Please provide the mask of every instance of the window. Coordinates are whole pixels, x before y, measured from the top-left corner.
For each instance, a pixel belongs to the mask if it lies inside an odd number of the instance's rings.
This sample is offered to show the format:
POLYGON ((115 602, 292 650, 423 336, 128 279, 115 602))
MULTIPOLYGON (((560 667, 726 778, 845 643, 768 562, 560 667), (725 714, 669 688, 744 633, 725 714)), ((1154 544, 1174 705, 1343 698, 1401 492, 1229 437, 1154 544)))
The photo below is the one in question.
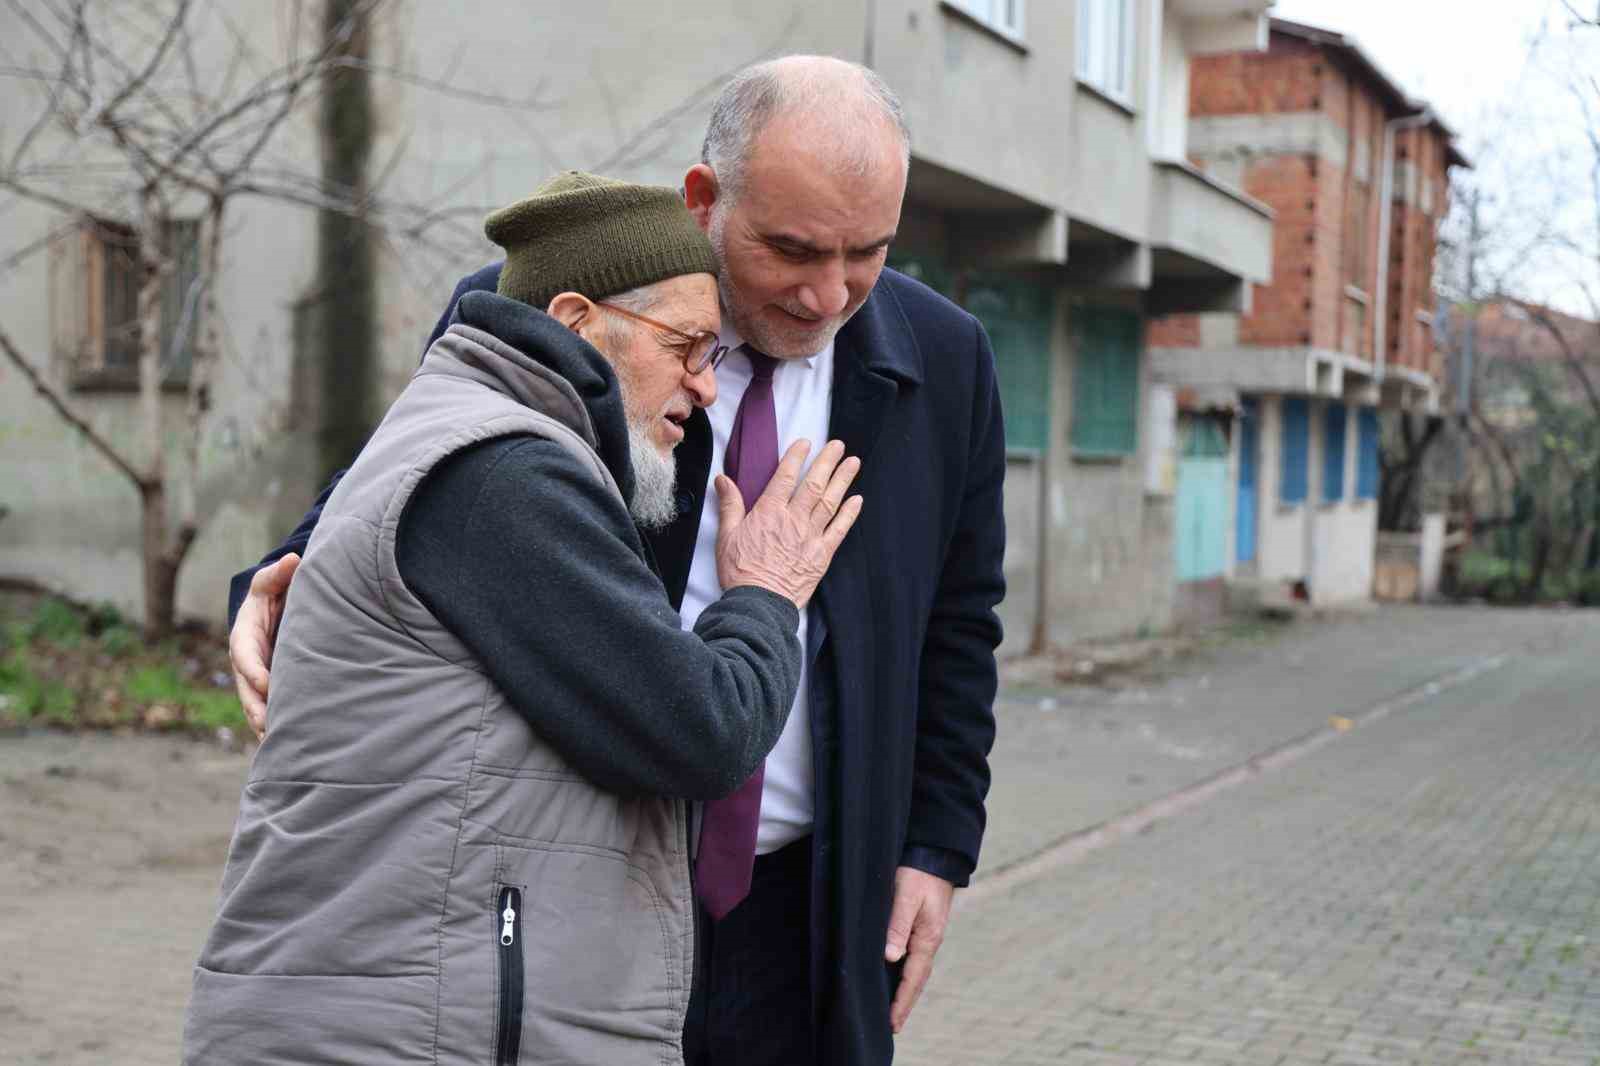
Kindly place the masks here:
MULTIPOLYGON (((54 241, 51 251, 51 286, 52 327, 56 355, 70 365, 75 385, 125 387, 137 385, 141 326, 137 309, 142 269, 138 234, 132 227, 111 220, 89 217, 54 241)), ((167 223, 167 247, 174 257, 174 269, 163 288, 160 316, 165 385, 183 385, 192 360, 199 271, 199 223, 195 220, 172 220, 167 223), (180 325, 185 329, 182 346, 174 344, 180 325)))
POLYGON ((1135 50, 1134 0, 1078 0, 1077 53, 1077 75, 1079 80, 1126 105, 1132 106, 1135 50))
POLYGON ((1075 454, 1088 457, 1118 457, 1136 452, 1142 319, 1136 313, 1087 307, 1075 309, 1072 318, 1075 358, 1071 444, 1075 454))
POLYGON ((1361 408, 1358 413, 1358 449, 1356 479, 1356 498, 1362 500, 1374 499, 1378 496, 1379 482, 1379 418, 1375 408, 1361 408))
POLYGON ((1300 504, 1305 502, 1308 492, 1309 448, 1309 416, 1308 401, 1302 397, 1283 399, 1281 437, 1282 444, 1280 488, 1279 499, 1282 504, 1300 504))
POLYGON ((1346 206, 1344 247, 1345 279, 1347 283, 1363 291, 1368 289, 1369 199, 1369 186, 1363 182, 1355 182, 1351 184, 1349 201, 1346 206))
POLYGON ((1329 403, 1324 414, 1323 486, 1323 501, 1330 503, 1342 502, 1344 498, 1346 446, 1348 423, 1348 409, 1343 403, 1329 403))
POLYGON ((1020 40, 1023 35, 1023 0, 945 0, 952 6, 1005 36, 1020 40))
POLYGON ((1052 306, 1049 288, 1027 279, 996 274, 973 274, 967 281, 964 305, 983 324, 994 351, 1008 450, 1041 453, 1048 447, 1050 398, 1050 334, 1052 306))
POLYGON ((952 272, 940 258, 895 250, 889 255, 887 265, 926 285, 963 306, 983 324, 994 354, 1008 453, 1043 454, 1049 443, 1051 336, 1053 305, 1050 288, 1025 277, 994 272, 952 272))

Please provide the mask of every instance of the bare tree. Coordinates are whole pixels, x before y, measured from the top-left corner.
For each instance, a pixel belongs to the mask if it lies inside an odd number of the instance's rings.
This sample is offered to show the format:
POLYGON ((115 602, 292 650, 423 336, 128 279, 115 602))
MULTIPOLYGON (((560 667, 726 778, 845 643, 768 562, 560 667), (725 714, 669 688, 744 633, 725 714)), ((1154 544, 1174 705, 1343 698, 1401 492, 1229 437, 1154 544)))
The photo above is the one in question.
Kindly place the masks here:
POLYGON ((172 630, 178 572, 199 530, 196 478, 220 342, 217 284, 229 211, 241 196, 266 196, 360 215, 368 209, 343 190, 323 188, 313 175, 291 173, 265 161, 265 151, 300 107, 351 54, 380 0, 351 5, 342 21, 321 35, 306 19, 302 0, 287 5, 286 55, 264 57, 217 5, 203 12, 193 0, 128 5, 94 0, 44 3, 6 0, 15 18, 47 66, 6 70, 8 78, 38 91, 40 110, 0 164, 0 190, 55 209, 128 261, 137 286, 136 313, 127 331, 136 337, 138 391, 142 441, 131 447, 104 434, 0 324, 0 348, 46 402, 138 489, 146 629, 154 637, 172 630), (174 420, 162 393, 180 362, 186 362, 187 384, 179 455, 169 456, 166 442, 174 420), (213 47, 217 38, 231 42, 221 63, 213 47), (172 288, 185 273, 188 281, 172 300, 172 288), (106 220, 132 215, 127 229, 106 220))
MULTIPOLYGON (((539 85, 516 99, 375 61, 368 46, 373 25, 391 0, 285 0, 275 8, 277 40, 257 41, 222 0, 0 0, 19 33, 0 48, 0 80, 18 101, 31 94, 39 106, 17 136, 0 146, 0 193, 52 209, 66 224, 21 248, 0 250, 0 270, 49 251, 59 238, 81 232, 128 260, 137 291, 122 340, 136 356, 140 438, 132 443, 103 430, 42 352, 24 351, 0 316, 0 350, 51 408, 138 491, 146 631, 156 638, 174 628, 178 574, 203 524, 198 474, 225 329, 217 298, 226 235, 241 198, 265 199, 315 210, 319 223, 319 291, 301 300, 335 305, 324 320, 348 319, 350 295, 334 288, 349 265, 337 255, 370 238, 390 251, 422 249, 453 263, 482 254, 481 218, 492 205, 463 204, 459 185, 432 194, 424 203, 384 194, 405 148, 404 135, 388 160, 366 161, 350 157, 371 148, 370 132, 341 130, 349 106, 362 106, 349 87, 378 77, 508 114, 535 144, 541 139, 530 118, 553 108, 539 85), (323 157, 301 166, 282 148, 286 137, 305 136, 298 118, 316 107, 323 157), (181 383, 181 410, 170 394, 181 383)), ((676 125, 707 101, 737 65, 733 65, 631 132, 614 121, 615 147, 604 161, 562 160, 546 151, 548 165, 638 166, 666 148, 676 125)), ((340 439, 331 449, 347 459, 360 443, 340 439)))

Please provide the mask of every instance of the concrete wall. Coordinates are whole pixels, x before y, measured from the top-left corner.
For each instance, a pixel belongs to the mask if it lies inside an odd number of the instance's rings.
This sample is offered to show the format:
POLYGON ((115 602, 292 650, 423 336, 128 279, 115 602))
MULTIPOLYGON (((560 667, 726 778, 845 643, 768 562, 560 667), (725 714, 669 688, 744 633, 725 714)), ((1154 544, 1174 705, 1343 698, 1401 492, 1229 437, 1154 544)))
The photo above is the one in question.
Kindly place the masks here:
POLYGON ((1066 134, 1075 78, 1075 4, 1029 4, 1026 13, 1026 51, 935 0, 862 0, 857 25, 865 24, 867 7, 873 8, 870 58, 855 54, 852 58, 867 59, 903 97, 918 157, 962 174, 981 175, 984 183, 1054 209, 1062 206, 1067 190, 1063 180, 1079 141, 1066 134))
POLYGON ((1334 604, 1365 601, 1371 594, 1376 536, 1377 501, 1357 499, 1355 490, 1358 455, 1355 432, 1358 407, 1349 405, 1345 453, 1344 498, 1334 503, 1323 500, 1324 401, 1312 401, 1307 502, 1288 506, 1280 501, 1282 450, 1282 395, 1261 396, 1262 415, 1258 576, 1266 582, 1306 580, 1314 604, 1334 604))
POLYGON ((1347 405, 1343 484, 1344 496, 1337 502, 1324 502, 1322 487, 1322 465, 1325 446, 1323 432, 1326 403, 1312 403, 1312 431, 1314 463, 1313 551, 1313 568, 1309 576, 1313 603, 1334 604, 1366 601, 1371 597, 1377 532, 1377 501, 1356 499, 1356 475, 1359 455, 1356 440, 1357 405, 1347 405))
POLYGON ((1050 641, 1057 644, 1167 629, 1171 626, 1174 594, 1173 497, 1145 493, 1146 452, 1151 438, 1145 395, 1149 383, 1141 368, 1139 451, 1119 459, 1074 459, 1070 439, 1074 356, 1067 330, 1072 308, 1067 305, 1058 322, 1056 350, 1065 354, 1053 371, 1050 446, 1047 630, 1050 641))
POLYGON ((1005 636, 998 654, 1004 659, 1028 651, 1033 638, 1039 613, 1041 568, 1041 495, 1044 461, 1037 457, 1014 456, 1008 459, 1004 489, 1005 501, 1006 542, 1004 564, 1007 594, 999 609, 1005 636))
POLYGON ((1133 241, 1146 236, 1150 217, 1150 199, 1153 174, 1146 146, 1142 117, 1082 86, 1076 89, 1070 119, 1069 134, 1072 144, 1093 146, 1093 150, 1075 152, 1070 163, 1071 214, 1099 228, 1133 241))

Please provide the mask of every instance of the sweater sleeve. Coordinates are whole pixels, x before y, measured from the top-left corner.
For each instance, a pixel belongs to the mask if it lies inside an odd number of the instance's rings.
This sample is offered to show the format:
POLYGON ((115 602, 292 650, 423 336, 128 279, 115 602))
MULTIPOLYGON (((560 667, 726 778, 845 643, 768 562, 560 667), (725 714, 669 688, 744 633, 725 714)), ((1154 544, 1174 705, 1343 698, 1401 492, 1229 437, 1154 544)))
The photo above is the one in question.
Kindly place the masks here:
POLYGON ((491 440, 449 458, 422 480, 402 517, 395 548, 401 577, 424 605, 471 650, 517 712, 580 773, 612 792, 706 799, 728 794, 745 781, 775 745, 794 699, 799 673, 798 612, 791 600, 761 588, 735 588, 703 613, 692 632, 684 631, 661 582, 645 562, 640 538, 625 508, 559 445, 533 436, 491 440))

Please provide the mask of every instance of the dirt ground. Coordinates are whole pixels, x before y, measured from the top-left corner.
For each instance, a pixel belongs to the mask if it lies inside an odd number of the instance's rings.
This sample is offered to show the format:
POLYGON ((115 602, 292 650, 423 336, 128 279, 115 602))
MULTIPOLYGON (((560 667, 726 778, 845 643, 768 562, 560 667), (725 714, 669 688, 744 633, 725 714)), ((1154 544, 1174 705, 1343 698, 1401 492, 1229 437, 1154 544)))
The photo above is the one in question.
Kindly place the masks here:
POLYGON ((181 1021, 172 1006, 187 1001, 189 973, 212 912, 249 756, 182 736, 69 735, 33 732, 0 738, 0 1063, 137 1063, 174 1061, 181 1021))

